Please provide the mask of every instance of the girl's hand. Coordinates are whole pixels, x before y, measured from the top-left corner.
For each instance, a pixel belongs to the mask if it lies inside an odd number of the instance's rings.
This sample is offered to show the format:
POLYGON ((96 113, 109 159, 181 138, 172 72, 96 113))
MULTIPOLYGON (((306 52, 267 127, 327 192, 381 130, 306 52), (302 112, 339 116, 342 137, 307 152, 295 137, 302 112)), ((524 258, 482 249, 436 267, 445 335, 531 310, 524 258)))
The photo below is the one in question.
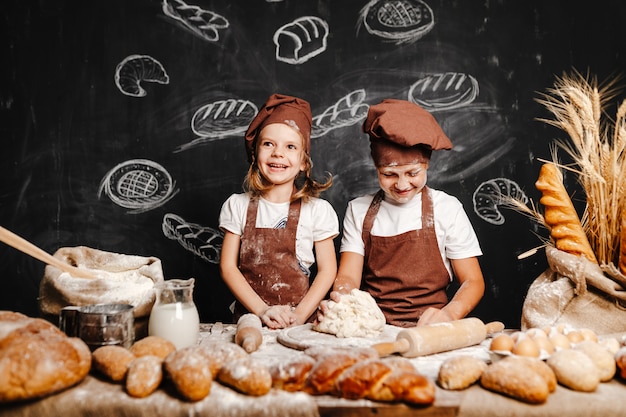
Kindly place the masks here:
POLYGON ((296 322, 297 318, 293 310, 290 306, 284 305, 275 305, 267 308, 260 316, 260 318, 267 327, 271 329, 279 329, 288 327, 292 325, 296 322))
MULTIPOLYGON (((323 319, 324 316, 327 312, 329 307, 328 304, 330 300, 322 300, 317 310, 317 314, 315 324, 320 323, 323 319)), ((341 298, 342 293, 341 293, 337 291, 332 291, 330 294, 330 299, 335 302, 339 302, 341 298)))

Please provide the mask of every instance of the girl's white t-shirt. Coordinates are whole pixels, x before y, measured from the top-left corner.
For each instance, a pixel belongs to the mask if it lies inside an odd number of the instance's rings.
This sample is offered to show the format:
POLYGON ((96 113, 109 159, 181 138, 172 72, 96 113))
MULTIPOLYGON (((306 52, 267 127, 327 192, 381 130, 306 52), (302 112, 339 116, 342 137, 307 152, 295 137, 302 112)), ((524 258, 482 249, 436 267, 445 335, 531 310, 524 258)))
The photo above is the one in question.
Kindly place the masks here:
MULTIPOLYGON (((314 252, 314 242, 336 237, 339 233, 339 224, 337 215, 333 207, 328 201, 318 198, 310 198, 308 202, 302 204, 299 221, 296 233, 296 255, 301 265, 308 270, 315 261, 314 252)), ((231 195, 222 206, 219 218, 219 225, 220 229, 242 236, 246 224, 247 210, 250 198, 247 193, 231 195)), ((290 202, 272 203, 260 197, 258 205, 256 228, 284 228, 287 220, 290 202)))
MULTIPOLYGON (((483 255, 477 237, 468 217, 461 203, 457 198, 442 191, 429 188, 433 204, 436 235, 442 259, 452 278, 450 259, 460 259, 483 255)), ((395 236, 411 230, 417 230, 422 228, 422 194, 418 193, 411 201, 402 204, 396 203, 387 198, 382 201, 379 211, 374 221, 371 232, 375 236, 395 236)), ((375 194, 369 194, 357 198, 349 202, 343 224, 343 234, 340 251, 348 251, 364 255, 364 243, 362 237, 363 224, 365 216, 375 194)))

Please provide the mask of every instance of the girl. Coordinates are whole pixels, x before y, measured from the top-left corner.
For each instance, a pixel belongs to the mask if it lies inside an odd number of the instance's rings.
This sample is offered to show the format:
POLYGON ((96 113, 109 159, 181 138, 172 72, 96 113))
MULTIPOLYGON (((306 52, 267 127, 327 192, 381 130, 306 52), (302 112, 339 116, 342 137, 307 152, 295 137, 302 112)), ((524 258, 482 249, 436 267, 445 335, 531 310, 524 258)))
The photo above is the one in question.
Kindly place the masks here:
MULTIPOLYGON (((383 312, 389 324, 406 327, 463 318, 478 304, 484 292, 484 282, 477 256, 482 255, 475 233, 461 204, 455 197, 426 186, 427 172, 432 150, 451 149, 452 144, 430 113, 408 101, 388 99, 370 108, 362 129, 369 134, 371 152, 377 171, 380 189, 377 193, 357 198, 349 203, 344 222, 344 234, 342 239, 340 265, 331 296, 335 301, 355 287, 365 290, 372 295, 383 312), (453 276, 461 285, 449 303, 446 290, 453 276)), ((320 320, 327 306, 324 301, 321 305, 320 320)))
POLYGON ((223 279, 235 297, 234 320, 246 312, 254 313, 271 329, 306 323, 331 287, 337 271, 336 253, 333 240, 338 234, 338 221, 336 213, 330 204, 316 197, 331 185, 332 179, 323 184, 311 179, 310 138, 312 118, 309 103, 299 98, 274 93, 267 101, 251 123, 245 135, 245 143, 250 165, 244 184, 245 193, 231 195, 222 207, 219 224, 225 234, 220 259, 220 270, 223 279), (317 262, 317 275, 310 286, 310 267, 317 262))

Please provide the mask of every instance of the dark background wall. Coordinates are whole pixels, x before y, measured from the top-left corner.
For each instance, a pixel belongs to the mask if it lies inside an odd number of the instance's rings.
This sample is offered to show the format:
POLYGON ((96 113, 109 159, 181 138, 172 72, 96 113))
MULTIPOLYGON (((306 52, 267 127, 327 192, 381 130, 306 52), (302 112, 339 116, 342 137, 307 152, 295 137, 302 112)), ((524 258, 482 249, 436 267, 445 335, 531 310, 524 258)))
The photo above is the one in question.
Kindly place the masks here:
MULTIPOLYGON (((435 109, 435 115, 455 145, 454 150, 433 156, 428 184, 457 196, 464 204, 478 234, 485 255, 480 259, 488 289, 475 314, 486 320, 497 319, 518 327, 523 299, 528 285, 546 267, 543 253, 518 261, 517 255, 541 243, 538 237, 547 233, 526 217, 496 205, 486 212, 475 209, 474 195, 493 185, 508 193, 522 193, 537 202, 539 197, 534 185, 541 164, 537 158, 550 158, 549 147, 555 137, 565 138, 565 134, 534 119, 550 116, 534 99, 553 85, 556 76, 574 69, 597 76, 601 82, 624 69, 626 48, 623 38, 626 2, 601 0, 582 7, 568 1, 459 1, 425 0, 433 15, 422 15, 422 24, 432 18, 433 25, 417 39, 385 39, 362 22, 361 10, 370 4, 365 0, 190 1, 181 14, 198 11, 202 18, 217 13, 203 32, 194 34, 186 24, 166 14, 158 0, 109 1, 21 0, 4 2, 2 10, 0 101, 0 224, 52 253, 60 247, 82 245, 114 252, 160 257, 166 277, 196 277, 195 299, 203 320, 227 320, 230 295, 218 276, 216 251, 221 238, 216 232, 220 205, 231 193, 238 192, 247 167, 242 144, 241 120, 198 132, 192 129, 193 116, 201 107, 224 100, 246 100, 258 107, 274 91, 309 99, 315 117, 346 96, 357 100, 351 120, 313 139, 312 152, 315 175, 334 174, 334 186, 324 194, 342 218, 349 199, 377 188, 366 138, 360 131, 361 110, 385 97, 415 98, 420 80, 446 73, 475 78, 475 96, 460 105, 435 109), (327 25, 328 35, 320 53, 296 63, 278 59, 273 38, 278 29, 301 17, 317 17, 327 25), (115 84, 116 67, 132 55, 146 55, 145 60, 132 60, 122 67, 122 88, 115 84), (147 95, 136 98, 123 90, 139 82, 147 95)), ((0 308, 38 315, 37 295, 44 264, 0 243, 0 308)), ((572 175, 565 180, 578 205, 583 200, 572 175)), ((392 35, 411 30, 410 26, 385 30, 392 35)), ((438 99, 447 100, 451 91, 440 88, 438 99)), ((614 114, 619 95, 607 114, 614 114)), ((408 5, 419 6, 418 0, 405 0, 408 5)), ((279 38, 287 50, 287 38, 279 38)))

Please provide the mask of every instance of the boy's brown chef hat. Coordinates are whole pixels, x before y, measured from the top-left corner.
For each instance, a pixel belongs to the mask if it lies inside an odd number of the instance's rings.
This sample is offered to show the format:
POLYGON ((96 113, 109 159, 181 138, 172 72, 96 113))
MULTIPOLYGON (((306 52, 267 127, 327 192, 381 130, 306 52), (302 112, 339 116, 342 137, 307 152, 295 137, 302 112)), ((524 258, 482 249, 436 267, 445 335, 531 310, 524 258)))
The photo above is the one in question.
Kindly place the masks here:
POLYGON ((279 94, 272 94, 267 100, 250 124, 245 135, 245 144, 248 157, 248 162, 252 163, 252 159, 255 149, 257 136, 265 126, 274 123, 281 123, 286 124, 298 131, 302 134, 303 140, 304 150, 308 156, 310 149, 310 137, 312 121, 312 117, 309 103, 303 99, 291 96, 279 94))
POLYGON ((390 99, 385 99, 381 103, 370 106, 367 117, 363 125, 363 131, 369 135, 372 158, 376 166, 404 165, 414 163, 429 162, 432 150, 451 149, 452 144, 435 119, 431 114, 416 104, 404 100, 390 99))

